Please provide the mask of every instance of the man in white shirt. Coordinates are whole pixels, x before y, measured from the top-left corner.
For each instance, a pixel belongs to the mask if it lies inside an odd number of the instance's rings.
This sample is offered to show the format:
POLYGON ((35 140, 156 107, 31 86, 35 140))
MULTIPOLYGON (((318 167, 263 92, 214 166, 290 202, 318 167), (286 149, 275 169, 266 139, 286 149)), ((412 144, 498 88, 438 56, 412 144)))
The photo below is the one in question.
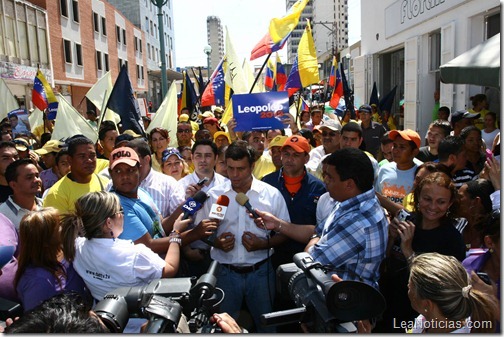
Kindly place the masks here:
POLYGON ((322 145, 319 146, 311 150, 310 154, 310 158, 306 166, 310 173, 315 174, 318 166, 321 162, 323 157, 327 155, 332 153, 340 148, 340 141, 341 131, 342 127, 340 123, 334 120, 328 120, 318 127, 322 134, 322 145))
MULTIPOLYGON (((197 192, 201 190, 206 193, 213 187, 224 184, 228 179, 221 175, 215 172, 215 167, 217 160, 218 150, 216 144, 210 140, 206 139, 202 139, 195 142, 192 148, 191 158, 194 165, 194 172, 184 177, 178 182, 185 194, 186 198, 192 197, 197 192), (209 180, 200 186, 198 182, 205 177, 209 180)), ((200 276, 206 272, 211 262, 210 255, 210 247, 201 240, 191 242, 189 245, 184 245, 182 257, 183 261, 181 271, 182 274, 186 268, 188 276, 200 276)), ((194 223, 199 224, 199 221, 194 223)))
POLYGON ((284 199, 279 191, 275 188, 254 178, 252 174, 255 156, 254 149, 243 141, 235 141, 228 148, 225 155, 226 159, 229 181, 224 184, 216 186, 208 191, 209 197, 203 208, 197 214, 195 224, 208 217, 213 203, 222 195, 228 196, 230 202, 224 219, 220 221, 217 231, 217 237, 211 250, 211 257, 220 263, 217 279, 217 286, 224 290, 226 295, 219 308, 237 319, 244 298, 254 320, 257 332, 275 332, 274 328, 260 326, 260 315, 271 311, 275 286, 274 282, 275 276, 270 260, 271 248, 283 242, 286 238, 281 234, 270 237, 270 231, 257 227, 244 206, 239 205, 235 200, 238 193, 245 193, 253 206, 271 213, 283 220, 290 221, 288 210, 284 199))
POLYGON ((152 162, 151 158, 152 154, 148 143, 143 138, 138 138, 128 142, 125 146, 132 148, 137 153, 140 160, 140 187, 147 191, 150 195, 161 213, 162 217, 165 218, 173 214, 179 205, 184 202, 184 190, 173 177, 163 174, 152 169, 152 162))
POLYGON ((22 219, 26 214, 32 211, 38 210, 42 208, 42 200, 35 196, 41 192, 42 181, 39 176, 39 171, 31 159, 27 158, 15 161, 7 167, 5 175, 8 184, 12 188, 13 192, 4 203, 0 205, 0 213, 4 214, 14 225, 17 231, 19 231, 19 226, 22 219))

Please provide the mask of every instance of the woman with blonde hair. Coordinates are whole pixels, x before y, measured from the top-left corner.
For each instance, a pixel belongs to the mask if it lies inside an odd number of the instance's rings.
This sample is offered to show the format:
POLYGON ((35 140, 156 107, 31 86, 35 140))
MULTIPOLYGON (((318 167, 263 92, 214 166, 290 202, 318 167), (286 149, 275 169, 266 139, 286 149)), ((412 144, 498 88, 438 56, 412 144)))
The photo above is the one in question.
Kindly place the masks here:
MULTIPOLYGON (((181 241, 180 232, 184 230, 191 220, 181 220, 182 215, 174 222, 173 231, 170 235, 169 246, 164 259, 143 244, 135 244, 131 241, 117 238, 123 232, 123 213, 118 196, 109 192, 102 191, 89 193, 79 198, 76 202, 74 212, 64 217, 62 231, 64 255, 74 264, 75 270, 79 273, 90 290, 93 297, 99 301, 109 292, 120 287, 142 286, 148 284, 155 279, 172 277, 176 275, 179 266, 181 241)), ((139 327, 134 324, 139 322, 135 320, 126 332, 137 331, 139 327)))
POLYGON ((162 154, 162 173, 163 173, 172 177, 178 181, 190 173, 189 167, 187 163, 184 159, 179 151, 175 148, 169 148, 164 150, 162 154))
POLYGON ((60 222, 58 211, 53 208, 46 208, 31 212, 24 216, 19 226, 20 244, 18 267, 14 281, 18 295, 26 312, 36 307, 45 300, 61 293, 74 291, 80 294, 85 298, 92 299, 83 280, 75 270, 71 262, 66 259, 63 253, 60 235, 60 222))
POLYGON ((164 150, 168 148, 170 142, 169 131, 163 128, 157 127, 152 129, 149 135, 149 142, 151 147, 152 153, 152 167, 155 171, 162 172, 162 158, 163 158, 162 154, 164 150))
POLYGON ((174 231, 170 235, 170 244, 164 260, 143 244, 134 245, 130 240, 124 240, 117 238, 123 232, 123 212, 118 197, 113 193, 101 191, 88 193, 77 200, 74 214, 65 215, 62 232, 64 251, 69 260, 73 261, 75 269, 83 278, 95 299, 100 300, 106 293, 119 287, 125 287, 145 285, 154 279, 172 277, 177 273, 179 264, 181 239, 179 233, 186 228, 190 220, 183 220, 177 219, 174 224, 174 231))
POLYGON ((410 332, 415 333, 473 333, 494 332, 499 314, 499 309, 495 297, 486 295, 472 287, 469 276, 463 266, 456 258, 435 253, 426 253, 418 256, 413 259, 410 266, 410 276, 408 284, 408 295, 412 307, 420 314, 416 319, 413 327, 410 332))

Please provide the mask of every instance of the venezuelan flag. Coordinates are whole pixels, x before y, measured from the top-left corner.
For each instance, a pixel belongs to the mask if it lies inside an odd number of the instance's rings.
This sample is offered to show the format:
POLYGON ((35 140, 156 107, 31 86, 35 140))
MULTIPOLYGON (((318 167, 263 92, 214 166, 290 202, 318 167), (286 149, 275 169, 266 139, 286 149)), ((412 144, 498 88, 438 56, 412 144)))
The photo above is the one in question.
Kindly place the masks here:
POLYGON ((224 106, 225 104, 224 100, 225 86, 224 76, 223 63, 224 59, 221 60, 211 76, 209 83, 206 87, 201 98, 201 106, 209 106, 213 105, 224 106))
POLYGON ((298 0, 289 10, 287 14, 280 18, 273 18, 270 22, 269 31, 252 50, 250 60, 256 59, 264 55, 270 54, 283 48, 292 31, 298 24, 300 16, 309 0, 298 0))
POLYGON ((32 102, 39 110, 44 111, 47 109, 49 110, 48 115, 48 119, 55 119, 58 106, 58 101, 55 96, 50 85, 49 85, 42 72, 39 69, 35 78, 33 87, 32 92, 32 102))
POLYGON ((343 88, 343 84, 341 76, 338 68, 336 68, 335 75, 335 79, 336 77, 335 83, 331 97, 331 99, 329 104, 334 110, 338 106, 340 99, 344 94, 343 88))
POLYGON ((279 55, 277 53, 276 68, 276 75, 275 79, 276 81, 277 91, 286 91, 285 87, 287 82, 287 76, 283 65, 281 62, 279 55))
POLYGON ((268 60, 268 62, 266 70, 265 80, 264 84, 266 88, 266 89, 270 91, 274 89, 275 85, 276 69, 276 64, 270 60, 268 60))
POLYGON ((287 90, 290 96, 300 89, 320 81, 319 76, 317 57, 310 25, 308 21, 304 32, 302 36, 298 47, 298 51, 286 84, 287 90))
POLYGON ((337 67, 337 63, 336 56, 333 56, 333 60, 331 69, 328 84, 328 86, 334 88, 336 83, 336 75, 335 70, 337 67))

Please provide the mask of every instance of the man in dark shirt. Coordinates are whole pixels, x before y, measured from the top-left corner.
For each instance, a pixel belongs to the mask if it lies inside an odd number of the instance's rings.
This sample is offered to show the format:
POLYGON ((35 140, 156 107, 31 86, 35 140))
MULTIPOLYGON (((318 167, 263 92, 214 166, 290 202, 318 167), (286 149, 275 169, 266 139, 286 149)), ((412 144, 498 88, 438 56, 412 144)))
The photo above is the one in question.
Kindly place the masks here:
POLYGON ((365 150, 370 153, 376 158, 379 149, 381 144, 380 140, 386 131, 385 127, 383 125, 376 122, 372 121, 372 110, 370 105, 364 104, 359 107, 359 116, 361 120, 361 126, 363 133, 363 137, 365 145, 365 150))

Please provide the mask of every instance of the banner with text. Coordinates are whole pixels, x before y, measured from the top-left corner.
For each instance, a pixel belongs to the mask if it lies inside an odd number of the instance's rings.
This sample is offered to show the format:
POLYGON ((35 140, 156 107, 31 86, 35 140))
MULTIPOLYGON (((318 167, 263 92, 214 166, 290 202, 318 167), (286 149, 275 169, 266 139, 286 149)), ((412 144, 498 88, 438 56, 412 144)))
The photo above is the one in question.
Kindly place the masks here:
POLYGON ((243 94, 234 94, 232 99, 234 116, 237 124, 235 130, 236 131, 268 130, 273 129, 283 129, 288 126, 287 122, 283 123, 289 114, 289 100, 287 92, 263 92, 265 93, 243 94))

